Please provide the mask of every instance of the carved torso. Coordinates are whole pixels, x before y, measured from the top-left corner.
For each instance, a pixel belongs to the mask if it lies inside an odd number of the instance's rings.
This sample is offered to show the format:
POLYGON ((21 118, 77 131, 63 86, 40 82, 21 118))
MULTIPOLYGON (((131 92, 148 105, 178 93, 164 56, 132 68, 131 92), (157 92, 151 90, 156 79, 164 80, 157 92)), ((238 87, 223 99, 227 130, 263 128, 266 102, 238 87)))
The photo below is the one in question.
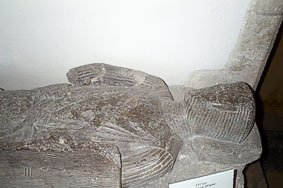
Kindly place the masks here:
MULTIPOLYGON (((15 148, 37 152, 46 151, 73 152, 86 147, 97 153, 97 160, 109 159, 121 169, 122 185, 125 187, 139 185, 163 176, 171 170, 184 142, 192 142, 193 150, 199 158, 203 157, 203 148, 196 144, 201 142, 203 146, 208 147, 215 146, 215 143, 229 143, 231 148, 238 148, 240 152, 242 148, 239 144, 244 141, 249 134, 254 124, 254 103, 252 95, 247 85, 243 83, 238 83, 230 85, 221 85, 205 89, 188 91, 182 102, 175 101, 165 83, 159 78, 134 70, 102 64, 93 64, 71 69, 68 73, 68 79, 73 84, 57 84, 30 90, 12 91, 0 91, 0 149, 7 151, 15 148)), ((230 157, 236 161, 241 159, 230 157)), ((98 171, 104 169, 98 166, 98 171)))

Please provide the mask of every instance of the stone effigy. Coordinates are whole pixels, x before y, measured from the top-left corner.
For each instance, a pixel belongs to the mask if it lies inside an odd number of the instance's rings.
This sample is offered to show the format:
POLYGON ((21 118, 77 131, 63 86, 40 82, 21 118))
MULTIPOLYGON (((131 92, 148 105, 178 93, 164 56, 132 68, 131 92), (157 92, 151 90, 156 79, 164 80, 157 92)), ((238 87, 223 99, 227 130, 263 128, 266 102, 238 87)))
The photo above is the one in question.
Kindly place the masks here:
MULTIPOLYGON (((247 84, 243 83, 224 84, 198 90, 185 88, 172 89, 167 87, 162 79, 139 71, 103 64, 91 64, 71 69, 67 74, 68 79, 71 84, 57 84, 30 90, 10 91, 0 91, 0 180, 4 187, 57 187, 166 187, 170 183, 192 178, 219 170, 235 168, 241 171, 246 164, 258 159, 261 152, 261 147, 258 133, 255 124, 255 104, 252 92, 247 84)), ((242 177, 238 175, 238 187, 244 186, 242 177)))

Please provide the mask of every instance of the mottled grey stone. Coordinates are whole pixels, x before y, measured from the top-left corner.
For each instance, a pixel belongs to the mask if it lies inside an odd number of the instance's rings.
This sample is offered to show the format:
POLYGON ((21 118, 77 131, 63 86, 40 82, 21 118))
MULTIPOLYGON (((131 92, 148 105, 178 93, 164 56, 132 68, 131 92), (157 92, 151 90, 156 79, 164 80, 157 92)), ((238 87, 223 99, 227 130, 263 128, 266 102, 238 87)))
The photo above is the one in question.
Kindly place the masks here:
POLYGON ((254 124, 255 114, 255 102, 253 98, 253 95, 248 85, 238 82, 240 83, 218 85, 213 87, 189 91, 185 96, 188 124, 191 129, 194 136, 201 136, 216 140, 220 140, 226 142, 239 143, 245 140, 245 139, 249 134, 254 124))
POLYGON ((235 45, 229 56, 228 60, 223 68, 216 70, 200 70, 192 73, 185 84, 187 87, 200 88, 212 86, 218 84, 236 82, 242 81, 248 83, 254 90, 256 88, 261 76, 268 58, 278 31, 282 22, 283 16, 283 4, 282 0, 252 0, 249 8, 245 17, 244 23, 235 45))
POLYGON ((97 143, 91 141, 82 143, 73 143, 71 138, 64 134, 56 135, 54 134, 49 137, 31 142, 11 143, 0 144, 1 151, 0 154, 0 177, 1 187, 27 187, 31 188, 46 187, 62 187, 66 188, 71 187, 94 187, 98 188, 103 187, 115 188, 120 187, 121 183, 120 171, 121 169, 120 154, 118 149, 114 146, 105 144, 97 143))
MULTIPOLYGON (((283 0, 251 0, 250 5, 246 14, 242 27, 235 45, 224 67, 216 70, 199 70, 190 74, 185 85, 186 87, 195 88, 203 88, 212 86, 218 84, 223 84, 237 82, 247 82, 255 91, 257 87, 268 59, 279 29, 282 23, 283 15, 283 0)), ((235 186, 245 187, 240 183, 235 186)), ((263 175, 260 179, 264 179, 263 175)))
MULTIPOLYGON (((251 89, 244 83, 224 84, 198 90, 181 87, 170 87, 172 94, 162 79, 135 70, 103 64, 91 64, 71 69, 67 74, 69 81, 73 84, 57 84, 25 91, 0 91, 0 160, 4 165, 0 177, 6 187, 36 186, 57 187, 138 187, 165 188, 171 183, 233 168, 241 171, 245 165, 257 159, 261 152, 260 140, 254 121, 254 101, 251 89), (41 169, 47 169, 46 174, 42 174, 41 169), (20 177, 23 171, 28 177, 20 177), (18 180, 12 182, 10 177, 18 180)), ((237 188, 243 186, 243 179, 240 174, 237 178, 237 188)))

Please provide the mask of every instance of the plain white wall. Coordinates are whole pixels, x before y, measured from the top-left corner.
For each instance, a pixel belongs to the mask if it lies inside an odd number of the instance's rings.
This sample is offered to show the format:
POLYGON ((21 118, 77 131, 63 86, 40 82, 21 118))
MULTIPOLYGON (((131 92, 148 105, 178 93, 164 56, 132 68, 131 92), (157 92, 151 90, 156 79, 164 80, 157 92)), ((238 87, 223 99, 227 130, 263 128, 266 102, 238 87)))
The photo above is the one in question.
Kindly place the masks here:
POLYGON ((161 77, 169 84, 182 84, 191 72, 200 69, 212 69, 221 68, 226 62, 230 52, 234 45, 241 28, 250 0, 207 0, 203 1, 197 0, 48 0, 0 0, 0 87, 7 89, 26 89, 53 83, 66 82, 65 74, 69 68, 90 63, 101 62, 133 68, 161 77))

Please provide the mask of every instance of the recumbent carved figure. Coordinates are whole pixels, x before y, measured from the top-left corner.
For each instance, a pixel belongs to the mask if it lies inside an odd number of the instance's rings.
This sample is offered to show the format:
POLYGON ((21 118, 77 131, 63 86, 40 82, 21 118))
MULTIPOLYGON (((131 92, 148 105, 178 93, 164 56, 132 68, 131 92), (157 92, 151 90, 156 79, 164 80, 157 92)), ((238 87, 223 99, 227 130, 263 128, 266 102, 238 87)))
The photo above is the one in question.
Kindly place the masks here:
MULTIPOLYGON (((91 181, 96 186, 115 187, 119 186, 126 187, 144 184, 167 174, 173 167, 183 143, 191 139, 194 151, 200 160, 205 159, 203 148, 197 144, 224 143, 239 148, 238 152, 243 151, 241 143, 245 142, 254 125, 255 111, 255 105, 252 93, 248 85, 244 83, 224 84, 197 90, 186 90, 183 101, 179 102, 174 99, 169 89, 162 79, 139 71, 103 64, 90 64, 71 69, 67 74, 68 79, 71 84, 56 84, 30 90, 10 91, 0 91, 0 145, 1 155, 0 160, 7 160, 14 155, 20 158, 24 151, 30 151, 29 155, 36 155, 41 152, 56 151, 58 156, 62 154, 72 163, 72 157, 82 160, 83 156, 93 152, 95 155, 92 161, 83 162, 79 164, 95 166, 96 172, 92 172, 97 179, 91 181), (114 174, 117 181, 112 180, 107 183, 106 178, 114 174), (107 167, 107 163, 112 164, 107 167)), ((236 155, 228 153, 224 155, 236 155)))

